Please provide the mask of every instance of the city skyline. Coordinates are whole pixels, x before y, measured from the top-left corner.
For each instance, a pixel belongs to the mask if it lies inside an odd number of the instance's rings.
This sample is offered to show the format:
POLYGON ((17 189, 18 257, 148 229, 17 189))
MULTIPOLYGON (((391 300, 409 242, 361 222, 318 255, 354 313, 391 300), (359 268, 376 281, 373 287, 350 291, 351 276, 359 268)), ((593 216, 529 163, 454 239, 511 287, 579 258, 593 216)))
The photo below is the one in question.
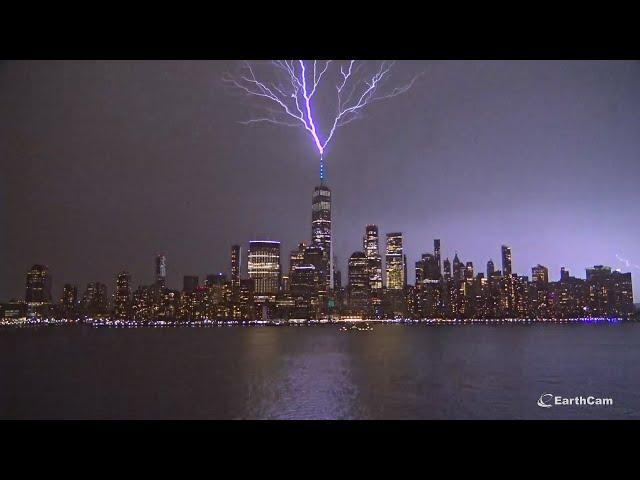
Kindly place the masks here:
MULTIPOLYGON (((6 62, 0 71, 1 95, 7 106, 0 114, 0 129, 7 166, 2 180, 5 205, 23 205, 2 214, 10 227, 5 231, 0 276, 0 297, 21 297, 24 272, 35 263, 47 264, 54 273, 56 298, 61 292, 60 280, 73 279, 79 285, 98 280, 109 285, 124 267, 138 280, 149 275, 148 255, 166 251, 169 265, 167 283, 179 288, 183 274, 227 271, 227 248, 242 239, 271 239, 281 241, 284 255, 302 240, 308 241, 308 193, 317 182, 317 166, 305 137, 275 128, 253 129, 236 123, 242 113, 216 82, 229 62, 6 62)), ((326 183, 333 190, 332 252, 344 277, 349 256, 360 248, 361 224, 374 223, 381 227, 381 239, 389 232, 402 231, 410 271, 434 237, 443 240, 442 259, 453 259, 456 249, 477 267, 491 258, 499 269, 502 242, 514 248, 513 271, 526 272, 540 262, 549 268, 550 280, 557 280, 562 265, 575 273, 597 263, 628 269, 618 256, 639 265, 638 230, 631 207, 638 201, 633 179, 638 177, 638 126, 637 62, 422 62, 409 65, 411 71, 425 67, 425 81, 391 103, 372 106, 367 121, 346 126, 326 157, 326 183)))
MULTIPOLYGON (((371 226, 378 232, 378 225, 366 223, 363 237, 363 248, 353 252, 342 269, 338 268, 334 270, 347 280, 341 286, 348 286, 348 271, 352 255, 362 253, 363 260, 373 258, 373 263, 363 262, 364 269, 369 269, 367 277, 373 288, 398 289, 398 285, 413 286, 418 282, 423 268, 429 268, 420 264, 430 258, 436 260, 438 275, 445 275, 449 264, 449 274, 455 274, 456 260, 460 266, 460 274, 464 277, 465 268, 471 268, 472 277, 481 272, 488 279, 495 272, 507 275, 527 276, 536 282, 538 274, 547 282, 556 282, 564 279, 565 275, 581 279, 587 279, 589 269, 596 267, 608 268, 613 272, 633 274, 632 269, 616 268, 603 263, 586 266, 577 270, 587 272, 584 276, 574 275, 575 271, 562 265, 555 276, 550 268, 540 263, 521 271, 512 267, 512 248, 508 245, 501 245, 502 263, 497 265, 492 256, 485 262, 476 263, 466 259, 457 248, 453 257, 443 256, 444 268, 440 265, 441 239, 432 239, 435 253, 423 253, 414 263, 404 255, 400 265, 401 275, 391 286, 388 282, 387 255, 378 255, 377 262, 373 252, 380 252, 380 246, 370 247, 373 243, 368 236, 371 226), (504 257, 505 248, 509 257, 504 257)), ((283 275, 287 278, 294 266, 303 265, 304 249, 313 249, 314 243, 307 240, 299 243, 298 248, 291 250, 289 257, 282 249, 282 242, 273 240, 248 240, 244 249, 242 244, 235 243, 231 245, 227 268, 216 271, 201 269, 195 272, 174 272, 175 284, 168 284, 166 280, 168 275, 167 256, 164 252, 154 256, 154 273, 143 277, 136 283, 132 281, 132 275, 126 267, 119 270, 114 276, 116 280, 111 295, 115 300, 121 275, 126 274, 130 285, 157 285, 179 291, 190 291, 184 286, 189 282, 195 282, 193 290, 200 285, 199 281, 202 277, 204 286, 213 276, 219 276, 229 280, 236 287, 243 278, 263 278, 261 271, 269 269, 254 260, 254 264, 259 266, 252 268, 252 244, 256 257, 269 257, 261 250, 267 248, 275 248, 276 253, 271 254, 271 270, 277 273, 278 282, 282 282, 283 275), (247 258, 243 264, 241 257, 247 258), (298 261, 293 259, 299 254, 298 261)), ((26 273, 27 281, 27 293, 16 297, 0 299, 0 303, 11 300, 31 302, 28 285, 30 276, 40 276, 43 269, 48 270, 47 279, 48 285, 37 288, 48 291, 49 300, 55 303, 66 296, 68 285, 76 289, 83 285, 68 279, 62 279, 59 284, 60 295, 56 295, 52 273, 46 264, 34 263, 26 273)), ((386 250, 390 246, 389 239, 401 238, 399 246, 392 241, 393 248, 403 250, 404 236, 401 232, 386 233, 386 250)), ((259 293, 276 293, 279 286, 271 284, 263 287, 259 279, 255 289, 259 293)), ((109 281, 104 282, 100 279, 86 284, 89 289, 94 285, 109 285, 109 281)), ((392 259, 391 268, 398 269, 398 264, 392 259)))
MULTIPOLYGON (((419 262, 425 261, 425 255, 436 259, 440 273, 444 273, 447 263, 455 269, 456 261, 460 255, 464 260, 459 262, 463 271, 470 263, 475 273, 483 272, 489 277, 491 271, 528 276, 535 280, 537 267, 544 269, 546 281, 551 282, 562 280, 564 274, 586 271, 594 266, 603 266, 620 273, 631 273, 634 278, 632 265, 626 268, 617 268, 611 265, 599 263, 573 270, 562 264, 556 272, 541 262, 523 270, 513 267, 512 249, 511 245, 501 244, 498 250, 499 255, 487 257, 486 262, 466 259, 460 248, 450 248, 454 256, 441 255, 441 238, 432 238, 435 255, 422 253, 415 260, 415 268, 413 260, 403 253, 398 261, 394 260, 391 248, 404 252, 405 238, 402 232, 391 232, 382 234, 385 241, 380 245, 379 225, 370 223, 364 225, 365 232, 362 238, 362 249, 353 251, 343 264, 333 265, 330 284, 333 284, 333 274, 339 271, 347 281, 342 284, 348 286, 348 270, 353 253, 363 253, 365 258, 372 257, 374 268, 380 268, 379 278, 376 274, 370 277, 371 282, 377 282, 386 289, 397 289, 401 285, 413 285, 418 278, 419 262), (396 261, 392 269, 399 269, 398 277, 393 283, 396 287, 390 287, 388 267, 396 261), (375 227, 375 241, 370 236, 370 227, 375 227), (389 239, 393 239, 390 247, 389 239), (374 258, 377 250, 378 258, 374 258)), ((201 268, 194 272, 171 272, 171 268, 167 268, 167 258, 166 249, 155 255, 153 274, 147 276, 154 281, 141 280, 134 284, 139 286, 156 284, 178 291, 184 290, 184 283, 187 278, 207 280, 212 275, 222 275, 239 285, 240 278, 251 278, 251 245, 277 245, 279 273, 281 279, 284 270, 291 270, 293 263, 291 258, 287 261, 287 256, 282 246, 284 242, 271 239, 255 239, 240 243, 236 242, 229 245, 231 253, 227 260, 227 266, 219 270, 201 268), (167 277, 172 278, 171 282, 167 282, 167 277)), ((53 303, 63 298, 67 293, 65 289, 69 284, 76 289, 84 285, 67 279, 56 284, 49 270, 49 290, 53 303)), ((312 213, 312 240, 306 239, 299 242, 298 247, 302 245, 308 248, 318 244, 314 238, 314 218, 312 213)), ((85 283, 89 289, 93 285, 109 285, 109 279, 99 278, 85 283)), ((132 276, 129 269, 124 267, 117 270, 113 277, 119 278, 125 272, 131 282, 132 276)), ((24 299, 29 302, 28 295, 19 295, 15 297, 0 299, 0 303, 4 301, 24 299)), ((35 268, 48 268, 47 263, 32 263, 31 271, 35 268)), ((314 204, 318 188, 331 191, 325 186, 314 189, 314 204)), ((586 279, 586 275, 571 275, 586 279)), ((638 295, 634 290, 634 304, 638 295)), ((112 290, 114 299, 117 287, 112 290)), ((329 242, 332 240, 329 226, 329 242)), ((291 249, 292 256, 296 249, 291 249)))
POLYGON ((269 240, 250 240, 247 252, 246 274, 243 279, 242 248, 238 243, 231 246, 227 273, 208 273, 202 286, 199 275, 183 275, 182 290, 167 287, 167 258, 165 252, 155 256, 155 278, 152 284, 139 283, 134 292, 131 274, 125 270, 118 273, 114 293, 108 296, 108 287, 100 282, 89 282, 81 298, 76 285, 65 283, 59 302, 53 298, 51 273, 46 266, 34 264, 27 274, 24 302, 14 298, 3 305, 3 320, 53 317, 64 320, 95 317, 138 322, 163 319, 188 321, 321 320, 341 318, 400 319, 468 319, 543 318, 568 319, 612 317, 631 318, 635 310, 633 303, 632 275, 600 264, 585 268, 585 279, 575 276, 565 267, 561 268, 559 282, 550 281, 548 268, 539 263, 531 268, 531 276, 514 272, 512 247, 502 244, 500 270, 490 258, 484 271, 471 261, 460 260, 457 250, 452 262, 447 256, 443 262, 441 239, 433 239, 433 253, 424 252, 415 264, 413 284, 409 279, 409 270, 402 232, 387 233, 384 247, 385 261, 382 266, 379 227, 374 224, 366 224, 362 238, 362 250, 350 254, 346 272, 347 284, 343 286, 341 270, 331 270, 331 189, 321 180, 321 185, 314 188, 312 199, 310 243, 300 242, 297 249, 290 251, 288 272, 281 251, 281 242, 269 240))

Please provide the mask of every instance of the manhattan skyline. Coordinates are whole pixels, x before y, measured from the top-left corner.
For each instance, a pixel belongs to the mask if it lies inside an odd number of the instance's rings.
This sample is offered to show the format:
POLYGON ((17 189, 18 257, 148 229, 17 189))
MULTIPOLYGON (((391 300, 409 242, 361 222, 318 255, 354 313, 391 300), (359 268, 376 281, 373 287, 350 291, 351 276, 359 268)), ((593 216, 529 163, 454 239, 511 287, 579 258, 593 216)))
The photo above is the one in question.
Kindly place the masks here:
MULTIPOLYGON (((256 239, 281 240, 283 253, 294 249, 299 241, 309 241, 310 191, 317 183, 317 162, 303 134, 273 127, 250 128, 237 124, 242 112, 218 82, 228 62, 4 62, 0 67, 0 98, 7 107, 0 112, 3 159, 3 223, 0 299, 24 296, 24 274, 35 262, 47 265, 54 274, 54 298, 60 298, 62 284, 100 281, 111 286, 118 271, 128 270, 138 284, 152 281, 149 256, 164 251, 168 258, 167 285, 179 289, 183 275, 228 272, 229 245, 256 239)), ((514 250, 513 271, 527 274, 537 264, 548 266, 550 280, 558 280, 561 266, 575 273, 600 263, 637 274, 616 256, 640 265, 639 229, 632 208, 640 198, 634 182, 640 172, 638 122, 640 65, 636 62, 414 62, 398 62, 398 68, 424 67, 425 79, 392 103, 373 106, 365 121, 345 127, 326 159, 326 183, 333 191, 333 251, 344 276, 349 255, 361 249, 362 227, 367 223, 379 224, 381 233, 403 231, 408 264, 412 266, 438 237, 442 242, 442 258, 459 256, 479 266, 491 258, 499 265, 501 243, 514 250)))

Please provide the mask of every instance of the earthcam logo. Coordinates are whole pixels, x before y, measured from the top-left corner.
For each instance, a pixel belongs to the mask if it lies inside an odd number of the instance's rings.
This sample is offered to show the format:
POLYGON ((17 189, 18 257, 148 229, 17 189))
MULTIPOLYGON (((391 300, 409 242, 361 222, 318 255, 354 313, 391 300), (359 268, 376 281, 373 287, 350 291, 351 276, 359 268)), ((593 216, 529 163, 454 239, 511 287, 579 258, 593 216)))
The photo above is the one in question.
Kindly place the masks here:
POLYGON ((603 398, 592 396, 585 396, 567 397, 557 396, 547 393, 543 393, 537 401, 537 405, 542 408, 550 408, 554 406, 613 406, 613 398, 603 398))
POLYGON ((551 408, 552 404, 546 402, 550 402, 554 399, 552 394, 544 393, 546 394, 542 394, 538 400, 537 405, 543 408, 551 408))

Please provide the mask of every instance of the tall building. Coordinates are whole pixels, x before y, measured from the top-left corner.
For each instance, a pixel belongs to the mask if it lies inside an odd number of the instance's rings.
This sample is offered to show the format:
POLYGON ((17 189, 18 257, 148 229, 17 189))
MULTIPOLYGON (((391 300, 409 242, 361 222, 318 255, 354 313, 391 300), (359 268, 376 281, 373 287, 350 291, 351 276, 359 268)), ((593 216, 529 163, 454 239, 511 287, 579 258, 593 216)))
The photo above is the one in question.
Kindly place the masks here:
POLYGON ((255 283, 252 279, 241 279, 238 297, 237 312, 237 319, 246 320, 250 320, 254 318, 254 297, 253 299, 255 283))
POLYGON ((305 262, 305 254, 307 246, 304 242, 300 242, 297 249, 290 252, 290 256, 289 277, 291 277, 293 273, 293 269, 297 266, 303 265, 305 262))
POLYGON ((463 275, 464 265, 460 260, 456 251, 453 261, 453 276, 454 280, 458 281, 463 279, 463 275))
POLYGON ((260 296, 267 295, 274 296, 278 294, 281 274, 280 251, 280 242, 276 241, 251 241, 249 245, 248 262, 248 270, 249 278, 254 280, 254 294, 260 296))
POLYGON ((25 301, 28 303, 46 303, 51 302, 51 289, 52 281, 47 267, 43 265, 39 265, 35 264, 28 272, 26 278, 26 284, 25 301))
POLYGON ((315 266, 311 264, 302 264, 293 266, 291 274, 291 282, 290 293, 294 303, 294 311, 293 316, 296 318, 315 318, 318 313, 318 286, 320 282, 315 266))
POLYGON ((363 237, 363 250, 365 254, 368 258, 380 253, 379 252, 379 236, 378 229, 377 225, 373 224, 366 225, 365 233, 363 237))
POLYGON ((115 296, 114 300, 115 306, 115 318, 124 319, 128 318, 131 311, 131 302, 132 298, 131 283, 131 275, 127 272, 123 271, 117 275, 115 296))
POLYGON ((155 271, 156 277, 156 285, 162 287, 166 286, 166 254, 158 254, 156 257, 156 267, 155 271))
POLYGON ((369 289, 375 294, 381 290, 383 285, 382 280, 382 266, 381 257, 379 251, 379 241, 378 226, 371 224, 366 226, 365 234, 363 237, 363 250, 367 259, 369 279, 369 289))
POLYGON ((441 250, 440 239, 434 239, 434 254, 435 260, 437 264, 437 268, 438 270, 440 276, 442 271, 441 256, 441 250))
POLYGON ((489 280, 494 276, 495 272, 495 267, 494 263, 492 259, 490 259, 487 263, 486 271, 487 279, 489 279, 489 280))
POLYGON ((108 306, 107 286, 100 282, 93 282, 88 283, 82 299, 81 304, 87 314, 93 315, 106 313, 108 306))
POLYGON ((505 277, 511 276, 512 272, 512 257, 511 248, 506 245, 502 245, 501 249, 502 257, 502 272, 505 277))
POLYGON ((386 237, 386 254, 385 258, 386 268, 386 288, 389 290, 402 290, 405 285, 405 275, 406 269, 404 264, 405 260, 403 252, 403 240, 402 233, 398 232, 388 233, 386 237))
POLYGON ((73 285, 69 284, 65 284, 63 288, 63 294, 61 300, 62 305, 72 308, 76 306, 78 301, 77 287, 73 285))
POLYGON ((443 263, 443 272, 445 280, 447 280, 451 279, 452 275, 451 263, 449 259, 447 258, 446 258, 443 263))
POLYGON ((586 269, 586 281, 588 282, 596 279, 600 279, 605 280, 611 273, 611 267, 607 266, 600 265, 596 265, 593 267, 586 269))
POLYGON ((622 273, 618 271, 612 271, 610 267, 601 265, 597 265, 586 269, 587 303, 589 315, 595 317, 609 315, 619 317, 626 317, 633 314, 634 310, 631 273, 622 273))
POLYGON ((403 254, 403 288, 408 286, 407 285, 408 274, 407 267, 407 259, 406 254, 403 254))
POLYGON ((368 315, 369 291, 369 279, 368 260, 364 252, 354 252, 349 259, 348 264, 348 304, 350 313, 358 315, 368 315))
POLYGON ((547 267, 543 266, 539 264, 532 268, 532 281, 539 284, 547 284, 549 280, 547 267))
POLYGON ((473 262, 469 261, 468 263, 467 261, 464 271, 464 276, 465 280, 473 280, 474 276, 474 269, 473 262))
POLYGON ((239 288, 240 284, 241 272, 241 249, 240 245, 233 245, 231 248, 231 280, 233 288, 239 288))
POLYGON ((441 274, 439 268, 437 259, 435 255, 427 253, 428 254, 423 254, 421 259, 422 261, 423 275, 423 279, 427 279, 432 281, 436 281, 440 279, 441 274))
POLYGON ((415 286, 417 287, 421 286, 424 280, 424 276, 425 264, 424 258, 415 262, 415 286))
POLYGON ((324 290, 327 291, 333 288, 333 274, 331 250, 332 239, 331 234, 331 191, 327 186, 321 185, 314 188, 312 200, 312 221, 311 236, 312 244, 322 248, 324 256, 322 268, 319 272, 320 277, 324 283, 324 290))

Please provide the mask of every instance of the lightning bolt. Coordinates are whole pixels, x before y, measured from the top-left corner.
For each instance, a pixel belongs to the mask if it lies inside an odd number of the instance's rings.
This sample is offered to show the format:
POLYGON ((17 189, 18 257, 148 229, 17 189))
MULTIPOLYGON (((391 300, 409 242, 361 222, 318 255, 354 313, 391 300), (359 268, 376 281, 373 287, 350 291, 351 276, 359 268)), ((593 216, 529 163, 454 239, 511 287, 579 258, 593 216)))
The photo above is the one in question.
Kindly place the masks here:
POLYGON ((620 256, 621 255, 615 254, 616 257, 619 262, 624 263, 627 268, 631 268, 640 269, 640 266, 632 263, 627 259, 620 256))
POLYGON ((346 62, 291 60, 274 60, 268 63, 271 71, 267 73, 268 80, 262 80, 257 77, 255 67, 249 62, 243 62, 240 75, 235 76, 228 74, 222 79, 247 95, 263 99, 264 103, 261 108, 265 115, 239 122, 245 124, 265 122, 291 127, 301 127, 311 138, 320 157, 320 176, 322 181, 324 174, 324 157, 326 149, 339 128, 361 117, 362 111, 369 105, 377 101, 389 99, 407 92, 422 74, 413 77, 408 83, 384 92, 382 86, 389 77, 395 62, 382 61, 374 71, 368 75, 363 74, 363 63, 352 60, 346 62), (333 71, 334 77, 336 109, 329 123, 330 126, 326 135, 321 134, 314 119, 314 97, 320 84, 332 65, 337 64, 333 71))

